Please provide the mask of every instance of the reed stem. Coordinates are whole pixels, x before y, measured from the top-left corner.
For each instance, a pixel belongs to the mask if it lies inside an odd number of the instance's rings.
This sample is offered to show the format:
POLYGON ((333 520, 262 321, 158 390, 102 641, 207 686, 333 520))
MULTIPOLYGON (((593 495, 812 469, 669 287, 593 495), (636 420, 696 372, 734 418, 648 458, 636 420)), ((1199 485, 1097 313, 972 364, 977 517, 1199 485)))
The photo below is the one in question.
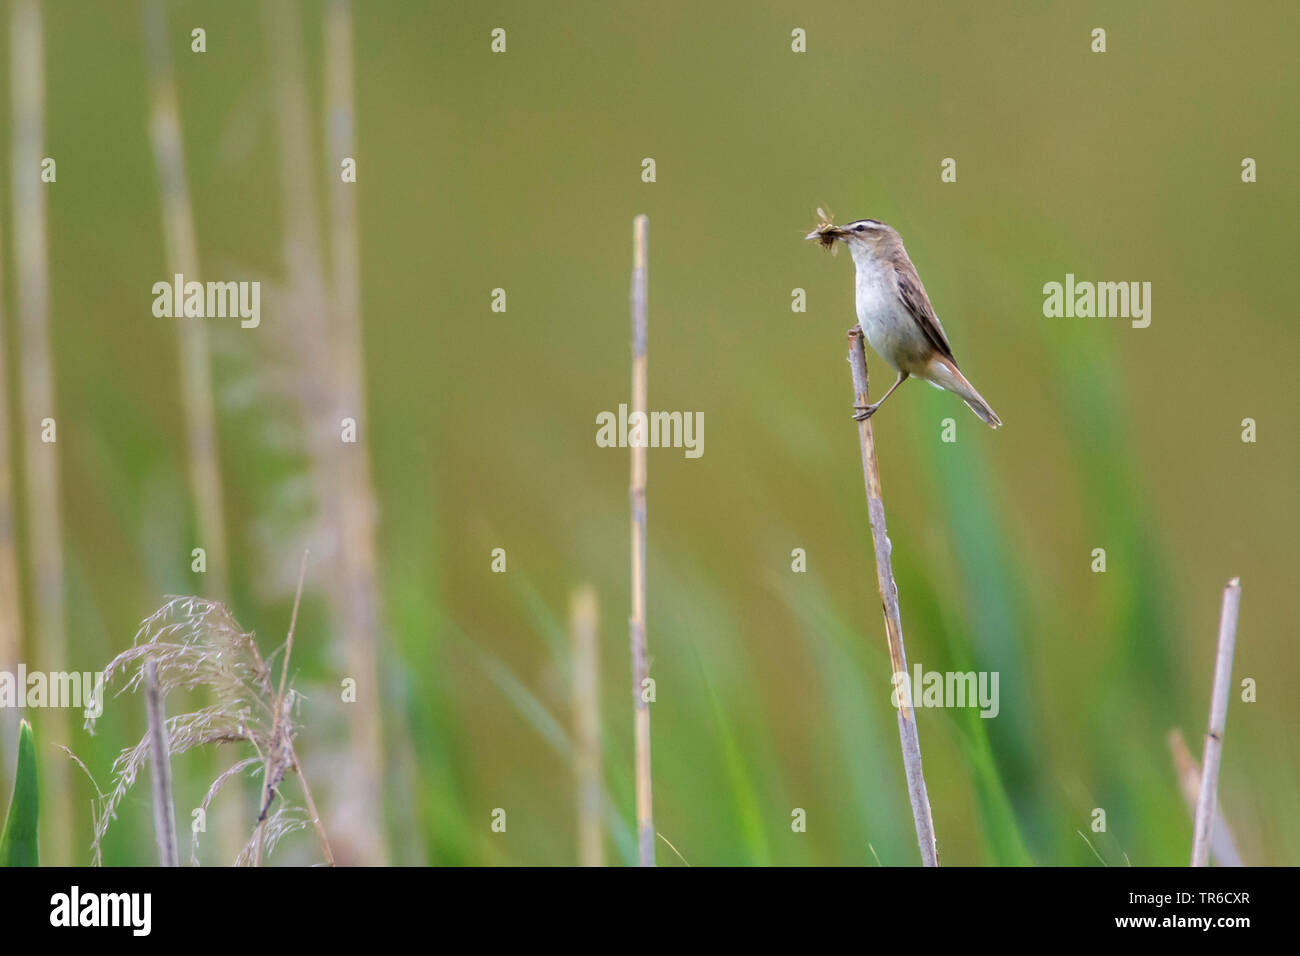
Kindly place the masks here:
POLYGON ((150 743, 154 827, 160 867, 178 867, 169 741, 162 698, 158 684, 155 660, 149 659, 145 663, 146 691, 146 706, 150 743))
MULTIPOLYGON (((1194 819, 1199 795, 1201 775, 1199 766, 1187 746, 1181 733, 1177 730, 1170 730, 1168 741, 1175 768, 1188 810, 1194 819)), ((1220 866, 1239 867, 1244 865, 1234 839, 1221 809, 1216 807, 1209 857, 1220 866)))
MULTIPOLYGON (((930 805, 922 769, 921 751, 908 684, 908 671, 896 585, 892 571, 891 544, 887 534, 884 506, 871 419, 859 421, 859 436, 870 523, 876 560, 878 590, 882 601, 893 679, 898 692, 898 723, 908 789, 922 862, 926 866, 938 866, 937 848, 930 805)), ((848 332, 850 365, 857 406, 869 405, 869 380, 861 328, 855 327, 848 332)))
MULTIPOLYGON (((370 467, 360 297, 359 237, 357 236, 356 183, 342 182, 340 162, 346 157, 356 158, 352 6, 349 0, 330 0, 325 17, 324 76, 326 109, 325 166, 329 178, 328 226, 332 254, 331 336, 335 423, 348 416, 358 423, 357 441, 351 443, 334 442, 341 574, 345 587, 343 606, 348 672, 356 678, 358 687, 369 689, 364 700, 358 699, 351 722, 351 750, 365 772, 354 782, 358 804, 379 819, 383 811, 382 780, 385 773, 385 757, 395 740, 387 739, 382 710, 378 703, 381 682, 380 650, 383 637, 376 542, 376 503, 370 467)), ((376 865, 389 862, 381 825, 368 827, 364 842, 367 862, 376 865)), ((397 738, 396 728, 387 737, 397 738)))
POLYGON ((591 586, 584 586, 574 593, 571 604, 571 621, 573 676, 574 757, 577 798, 578 859, 581 866, 600 867, 605 865, 602 817, 604 794, 602 781, 599 700, 599 662, 597 597, 591 586))
MULTIPOLYGON (((57 428, 57 400, 50 336, 49 270, 46 204, 46 189, 54 187, 42 181, 46 120, 44 39, 41 5, 31 0, 16 0, 11 6, 12 185, 15 297, 19 358, 19 416, 21 441, 25 463, 26 535, 29 551, 32 619, 26 659, 29 668, 50 672, 67 670, 66 584, 62 523, 61 478, 57 441, 44 441, 47 418, 57 428)), ((71 859, 74 832, 69 777, 65 760, 47 765, 49 862, 65 866, 71 859)), ((66 709, 52 707, 46 718, 47 733, 55 744, 70 741, 66 709)))
POLYGON ((1234 578, 1228 582, 1223 593, 1209 722, 1205 741, 1199 792, 1194 819, 1193 847, 1191 861, 1192 866, 1207 866, 1216 813, 1217 787, 1225 728, 1241 593, 1239 578, 1234 578))
MULTIPOLYGON (((3 273, 3 242, 0 240, 0 672, 16 673, 21 650, 21 597, 15 521, 12 445, 10 431, 8 364, 5 336, 6 327, 4 278, 3 273)), ((0 711, 0 739, 13 740, 18 738, 20 708, 8 707, 0 711)), ((9 762, 5 761, 0 768, 0 793, 11 793, 13 781, 9 762)))
MULTIPOLYGON (((633 677, 636 803, 639 866, 655 866, 655 849, 652 804, 650 712, 645 690, 648 668, 646 632, 646 507, 647 449, 644 443, 631 444, 631 479, 630 483, 632 610, 629 625, 633 677)), ((647 405, 647 297, 648 275, 648 217, 639 214, 634 221, 634 264, 631 293, 632 331, 632 387, 631 416, 645 416, 647 405)))
MULTIPOLYGON (((207 327, 202 320, 179 318, 176 323, 180 355, 179 384, 185 423, 192 500, 197 520, 199 540, 206 553, 206 583, 203 593, 217 600, 229 600, 224 509, 207 327)), ((198 243, 188 185, 179 115, 180 110, 164 9, 160 0, 144 0, 142 7, 150 82, 150 133, 160 189, 166 266, 170 277, 182 273, 186 282, 201 280, 198 243)))

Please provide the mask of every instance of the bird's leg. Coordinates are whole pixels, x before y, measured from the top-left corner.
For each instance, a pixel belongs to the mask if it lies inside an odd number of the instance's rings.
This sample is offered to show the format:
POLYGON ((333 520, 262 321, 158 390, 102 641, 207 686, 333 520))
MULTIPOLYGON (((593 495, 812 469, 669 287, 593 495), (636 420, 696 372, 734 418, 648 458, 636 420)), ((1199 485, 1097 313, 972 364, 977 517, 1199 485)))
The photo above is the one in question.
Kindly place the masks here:
POLYGON ((855 413, 852 417, 857 421, 863 421, 869 419, 892 393, 910 376, 905 372, 900 372, 896 381, 880 400, 873 404, 867 405, 854 405, 855 413))

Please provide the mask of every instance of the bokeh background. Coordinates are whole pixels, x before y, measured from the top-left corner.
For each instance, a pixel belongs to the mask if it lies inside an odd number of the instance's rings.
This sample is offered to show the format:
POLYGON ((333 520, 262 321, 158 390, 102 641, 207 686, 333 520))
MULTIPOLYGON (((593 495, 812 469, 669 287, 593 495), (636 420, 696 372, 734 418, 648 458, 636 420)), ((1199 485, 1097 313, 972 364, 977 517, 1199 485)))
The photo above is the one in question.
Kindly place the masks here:
MULTIPOLYGON (((353 5, 356 184, 340 185, 328 80, 330 19, 347 5, 187 1, 164 4, 202 278, 263 281, 262 324, 154 318, 150 286, 170 275, 162 189, 150 142, 151 91, 143 7, 88 0, 43 3, 45 199, 67 669, 96 670, 131 642, 139 622, 174 593, 226 600, 269 654, 285 637, 301 551, 312 548, 292 672, 304 698, 298 747, 344 861, 412 864, 569 864, 577 861, 569 599, 585 582, 598 597, 605 841, 609 863, 633 862, 627 452, 595 445, 595 415, 629 399, 628 301, 634 214, 650 219, 650 408, 704 412, 705 451, 651 450, 647 634, 658 699, 652 708, 655 820, 660 864, 915 864, 918 860, 890 700, 843 334, 853 321, 851 263, 802 241, 820 204, 843 220, 874 217, 900 230, 964 368, 1007 425, 994 433, 953 397, 909 382, 875 421, 905 634, 913 663, 1000 672, 1001 712, 922 711, 918 721, 940 852, 944 864, 1185 864, 1192 827, 1166 737, 1178 729, 1200 757, 1222 586, 1239 574, 1244 590, 1235 677, 1255 679, 1259 699, 1232 696, 1219 804, 1250 864, 1300 861, 1295 41, 1300 10, 1289 3, 375 3, 353 5), (217 595, 189 554, 200 542, 178 358, 182 322, 204 321, 212 374, 229 584, 217 595), (1117 319, 1044 318, 1042 285, 1072 274, 1153 284, 1150 328, 1117 319), (337 606, 353 543, 338 527, 339 497, 360 488, 374 504, 374 615, 364 635, 337 606), (337 190, 350 189, 360 267, 360 353, 337 337, 337 190), (340 352, 364 371, 364 406, 357 411, 369 475, 339 449, 340 352), (376 678, 343 704, 339 684, 373 646, 376 678), (190 52, 190 29, 207 30, 207 53, 190 52), (1090 52, 1092 29, 1107 30, 1107 53, 1090 52), (957 160, 957 182, 940 182, 940 161, 957 160), (1241 160, 1258 161, 1258 182, 1241 182, 1241 160), (807 573, 791 572, 791 549, 806 549, 807 573), (807 833, 791 832, 791 810, 807 810, 807 833), (491 30, 506 30, 507 52, 491 53, 491 30), (507 290, 507 312, 491 311, 492 289, 507 290), (793 53, 791 30, 807 31, 807 53, 793 53), (1257 422, 1257 442, 1242 442, 1243 418, 1257 422), (807 292, 806 313, 790 309, 794 288, 807 292), (494 808, 508 814, 506 833, 492 833, 494 808), (1093 573, 1093 548, 1105 548, 1106 573, 1093 573), (492 573, 491 553, 505 549, 507 570, 492 573)), ((18 397, 27 373, 17 289, 13 2, 0 2, 0 164, 7 443, 20 600, 6 614, 29 669, 63 669, 38 623, 30 458, 50 451, 18 397)), ((31 711, 41 755, 45 863, 88 863, 93 787, 56 745, 75 750, 105 790, 119 750, 143 731, 142 701, 121 696, 90 737, 75 715, 31 711)), ((104 842, 105 863, 154 862, 147 781, 140 782, 104 842)), ((224 797, 223 834, 204 839, 205 863, 228 862, 221 849, 252 826, 255 778, 224 797)), ((175 766, 183 857, 190 811, 223 758, 189 753, 175 766)), ((271 862, 319 858, 309 833, 288 838, 271 862)), ((12 783, 16 721, 5 715, 0 785, 12 783)), ((870 354, 877 392, 893 377, 870 354)))

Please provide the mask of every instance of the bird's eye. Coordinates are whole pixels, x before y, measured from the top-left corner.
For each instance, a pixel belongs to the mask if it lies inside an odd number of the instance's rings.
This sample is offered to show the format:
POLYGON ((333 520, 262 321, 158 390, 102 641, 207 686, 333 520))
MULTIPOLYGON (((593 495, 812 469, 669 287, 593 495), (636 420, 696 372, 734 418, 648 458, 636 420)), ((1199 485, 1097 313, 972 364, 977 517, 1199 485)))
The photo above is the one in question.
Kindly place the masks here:
POLYGON ((859 233, 862 233, 866 231, 865 225, 860 224, 854 227, 855 231, 859 233))

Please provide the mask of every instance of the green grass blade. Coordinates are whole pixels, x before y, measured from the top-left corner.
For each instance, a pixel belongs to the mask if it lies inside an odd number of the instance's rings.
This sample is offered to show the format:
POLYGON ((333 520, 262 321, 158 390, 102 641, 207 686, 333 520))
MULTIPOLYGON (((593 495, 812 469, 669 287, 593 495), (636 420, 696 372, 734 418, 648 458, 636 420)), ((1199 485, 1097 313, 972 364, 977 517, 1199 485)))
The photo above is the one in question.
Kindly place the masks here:
POLYGON ((3 832, 0 836, 0 866, 38 866, 37 831, 39 794, 34 739, 30 723, 23 719, 20 726, 17 764, 14 789, 3 832))
POLYGON ((746 849, 753 865, 772 866, 772 860, 764 829, 760 798, 741 750, 727 720, 726 713, 710 680, 703 661, 697 652, 695 658, 706 693, 717 732, 727 777, 733 796, 732 810, 739 822, 746 849))

